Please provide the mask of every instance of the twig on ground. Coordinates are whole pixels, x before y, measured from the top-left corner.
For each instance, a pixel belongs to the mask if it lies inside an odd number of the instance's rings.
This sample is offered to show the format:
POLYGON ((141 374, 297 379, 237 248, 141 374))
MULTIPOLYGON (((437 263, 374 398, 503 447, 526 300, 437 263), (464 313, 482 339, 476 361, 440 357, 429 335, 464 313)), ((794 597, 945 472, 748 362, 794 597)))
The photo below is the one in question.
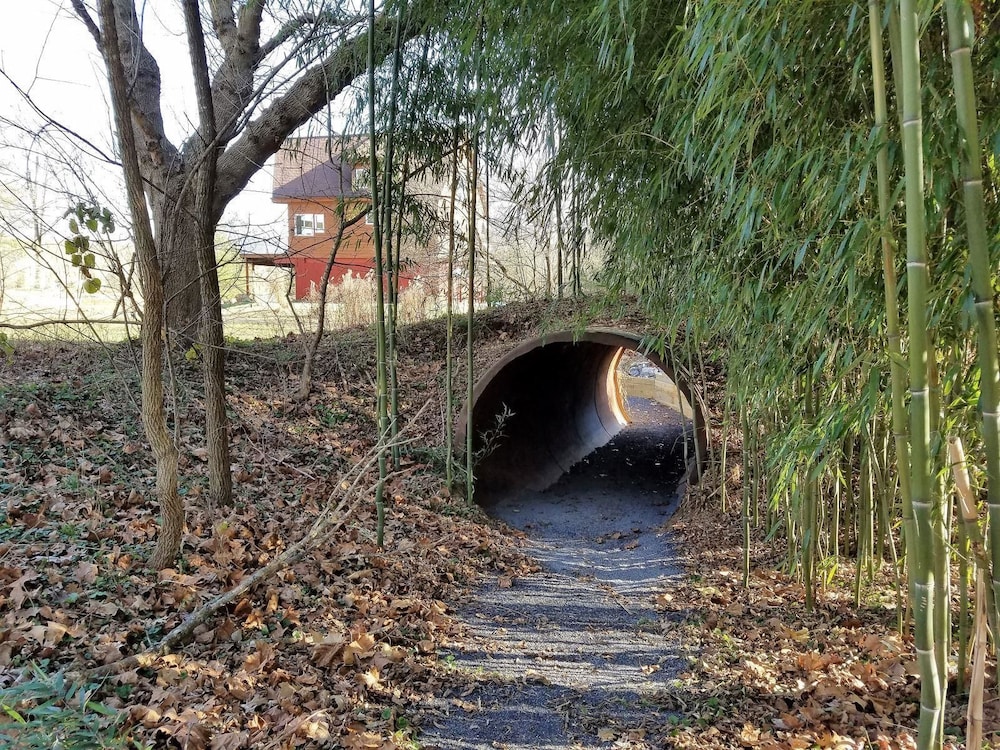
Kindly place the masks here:
POLYGON ((394 445, 408 444, 412 439, 402 439, 405 433, 415 424, 425 408, 426 403, 399 432, 395 440, 385 440, 385 435, 337 484, 337 489, 331 493, 324 508, 305 535, 266 565, 244 579, 233 588, 217 596, 194 611, 168 633, 154 646, 141 653, 132 655, 108 664, 83 671, 80 676, 87 681, 111 676, 131 669, 150 666, 160 657, 191 636, 197 627, 215 613, 275 574, 298 561, 324 537, 343 526, 349 517, 376 488, 379 481, 361 486, 362 481, 376 465, 381 451, 388 450, 394 445))

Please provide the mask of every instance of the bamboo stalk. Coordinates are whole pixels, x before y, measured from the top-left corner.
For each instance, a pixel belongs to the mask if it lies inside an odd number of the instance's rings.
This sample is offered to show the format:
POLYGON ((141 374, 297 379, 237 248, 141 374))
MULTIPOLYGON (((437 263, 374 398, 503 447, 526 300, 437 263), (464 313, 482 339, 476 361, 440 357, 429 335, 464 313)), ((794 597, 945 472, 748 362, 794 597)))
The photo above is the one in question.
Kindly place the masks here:
POLYGON ((466 342, 467 368, 466 412, 467 416, 466 439, 466 481, 467 499, 469 503, 473 502, 475 488, 474 484, 473 427, 474 369, 474 332, 476 252, 476 231, 479 153, 479 132, 474 132, 472 142, 470 186, 469 185, 468 268, 467 334, 466 342))
POLYGON ((453 432, 454 406, 453 348, 454 330, 454 266, 456 246, 455 220, 456 216, 456 202, 458 182, 458 159, 459 129, 456 123, 453 135, 450 194, 449 201, 448 258, 447 267, 446 296, 446 365, 445 382, 446 422, 445 426, 446 440, 446 482, 449 493, 454 489, 454 439, 453 432))
POLYGON ((719 472, 719 476, 721 497, 721 511, 724 517, 727 513, 727 448, 730 428, 731 410, 732 406, 727 392, 724 402, 723 413, 721 451, 721 460, 719 472))
POLYGON ((972 493, 964 452, 961 440, 956 437, 949 440, 949 460, 953 475, 960 518, 958 547, 959 567, 959 605, 958 684, 964 691, 968 686, 968 656, 970 644, 969 637, 969 585, 972 572, 971 559, 973 551, 972 538, 979 536, 978 519, 975 500, 972 493))
POLYGON ((987 642, 986 612, 987 590, 984 570, 980 570, 977 579, 973 656, 972 661, 973 665, 970 683, 970 696, 967 713, 966 748, 980 748, 983 744, 983 724, 984 720, 983 703, 985 692, 985 681, 987 642))
MULTIPOLYGON (((948 658, 951 648, 951 572, 950 567, 951 525, 948 510, 950 503, 944 502, 946 473, 934 471, 937 503, 932 515, 933 531, 933 548, 932 557, 936 584, 934 592, 935 602, 934 606, 937 668, 941 694, 945 695, 947 690, 948 658)), ((944 420, 940 379, 936 356, 928 359, 928 379, 931 426, 930 441, 932 452, 932 466, 939 466, 943 446, 941 426, 944 420)))
MULTIPOLYGON (((840 544, 841 510, 843 480, 843 476, 837 476, 833 484, 833 493, 830 522, 831 552, 835 562, 839 562, 839 558, 841 553, 840 544)), ((839 462, 841 466, 843 462, 839 462)))
MULTIPOLYGON (((802 469, 802 543, 801 550, 802 576, 805 589, 805 603, 806 611, 810 612, 814 610, 815 604, 814 579, 814 567, 816 551, 816 500, 814 492, 815 485, 811 476, 813 469, 811 461, 804 461, 802 469)), ((813 394, 814 384, 813 368, 810 362, 806 370, 803 395, 806 421, 810 429, 814 426, 815 418, 813 394)))
POLYGON ((861 440, 860 495, 858 517, 858 540, 856 556, 856 563, 854 597, 855 606, 860 606, 862 585, 866 572, 868 572, 868 581, 871 582, 873 532, 872 534, 873 503, 872 460, 870 442, 869 425, 866 419, 862 426, 861 440))
POLYGON ((750 546, 751 540, 750 517, 750 488, 749 483, 750 443, 749 439, 750 429, 748 411, 745 398, 740 398, 741 427, 743 432, 741 489, 742 493, 743 547, 743 558, 742 562, 743 582, 744 586, 749 586, 750 568, 750 546))
POLYGON ((935 616, 934 607, 937 583, 934 579, 934 527, 932 515, 935 507, 930 445, 930 413, 927 362, 933 355, 928 343, 927 328, 928 290, 930 283, 925 234, 921 93, 919 50, 919 17, 917 0, 900 0, 900 78, 902 82, 902 127, 905 175, 909 352, 911 459, 911 499, 914 512, 914 538, 907 543, 914 552, 914 581, 913 586, 916 651, 921 679, 921 705, 918 729, 918 750, 930 750, 942 747, 944 697, 941 693, 936 656, 941 634, 934 633, 935 616))
MULTIPOLYGON (((978 352, 981 375, 981 393, 980 404, 983 416, 983 438, 987 479, 988 535, 991 558, 987 574, 991 583, 994 601, 1000 601, 1000 477, 1000 415, 997 410, 1000 393, 1000 367, 998 360, 992 276, 985 213, 979 132, 971 57, 974 35, 974 19, 968 0, 948 0, 946 4, 952 65, 958 122, 963 135, 963 195, 967 228, 972 287, 974 292, 978 337, 978 352)), ((998 619, 994 610, 992 619, 998 619)))
MULTIPOLYGON (((905 404, 905 368, 902 354, 899 321, 899 307, 894 247, 889 224, 891 193, 889 181, 888 142, 887 132, 888 122, 884 54, 879 0, 869 0, 869 21, 875 125, 882 135, 876 162, 879 226, 882 254, 886 317, 887 356, 890 368, 891 408, 891 421, 904 527, 904 543, 915 537, 910 487, 910 474, 909 437, 905 404)), ((906 554, 909 581, 914 580, 913 571, 908 569, 914 554, 906 554)))
MULTIPOLYGON (((693 398, 691 403, 692 411, 692 431, 694 426, 695 412, 698 407, 694 384, 696 383, 692 349, 695 345, 695 340, 692 331, 693 327, 689 319, 686 331, 685 340, 685 347, 687 355, 687 376, 693 398)), ((695 466, 699 475, 703 471, 705 458, 702 454, 700 442, 695 433, 694 438, 695 466)), ((703 410, 703 414, 707 420, 707 410, 703 410)), ((757 487, 755 479, 754 489, 756 493, 757 487)))
MULTIPOLYGON (((985 548, 985 542, 979 523, 976 500, 971 488, 966 463, 965 455, 961 440, 956 437, 949 440, 949 454, 959 507, 961 522, 960 527, 968 541, 970 558, 981 571, 985 571, 991 564, 985 548)), ((986 610, 990 632, 999 633, 995 602, 992 595, 992 587, 988 587, 985 592, 987 601, 986 610)))

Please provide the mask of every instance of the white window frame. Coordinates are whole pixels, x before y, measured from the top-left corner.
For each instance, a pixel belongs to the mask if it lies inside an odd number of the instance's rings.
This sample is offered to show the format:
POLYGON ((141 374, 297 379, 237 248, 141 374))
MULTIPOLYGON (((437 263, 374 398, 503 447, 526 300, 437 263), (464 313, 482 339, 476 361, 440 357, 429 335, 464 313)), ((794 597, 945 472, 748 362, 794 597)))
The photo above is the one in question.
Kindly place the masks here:
POLYGON ((325 215, 322 213, 298 213, 294 215, 293 224, 293 231, 295 236, 301 236, 306 237, 325 233, 325 215))

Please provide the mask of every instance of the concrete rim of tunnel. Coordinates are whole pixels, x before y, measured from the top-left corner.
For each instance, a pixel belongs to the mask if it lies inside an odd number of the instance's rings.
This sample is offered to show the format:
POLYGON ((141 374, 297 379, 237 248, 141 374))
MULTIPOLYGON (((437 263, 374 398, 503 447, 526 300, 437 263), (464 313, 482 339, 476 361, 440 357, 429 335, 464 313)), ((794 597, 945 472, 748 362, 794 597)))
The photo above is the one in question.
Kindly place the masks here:
MULTIPOLYGON (((648 337, 625 330, 601 327, 592 327, 581 331, 567 330, 549 333, 526 340, 513 347, 495 362, 475 383, 473 393, 473 414, 483 395, 498 376, 514 363, 527 355, 554 344, 597 344, 618 350, 613 360, 615 366, 624 350, 633 350, 642 354, 659 367, 676 385, 691 406, 695 439, 698 445, 696 455, 707 456, 707 434, 706 421, 700 407, 701 400, 697 396, 690 383, 677 374, 668 356, 661 356, 651 349, 648 337)), ((455 424, 454 434, 456 447, 460 453, 464 449, 468 422, 467 405, 463 405, 455 424)), ((607 405, 624 426, 627 422, 624 416, 624 407, 620 400, 620 393, 615 392, 615 402, 607 405)), ((700 468, 693 459, 688 467, 688 482, 697 482, 700 468)))

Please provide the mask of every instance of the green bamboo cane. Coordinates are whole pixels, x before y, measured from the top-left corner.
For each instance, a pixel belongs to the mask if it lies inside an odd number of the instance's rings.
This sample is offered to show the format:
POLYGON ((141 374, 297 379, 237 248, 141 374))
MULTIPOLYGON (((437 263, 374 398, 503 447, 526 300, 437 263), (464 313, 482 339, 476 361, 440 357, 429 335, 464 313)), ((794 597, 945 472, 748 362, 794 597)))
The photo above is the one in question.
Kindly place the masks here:
MULTIPOLYGON (((446 446, 446 482, 449 493, 454 489, 454 439, 452 430, 454 414, 453 354, 454 322, 454 265, 456 246, 455 220, 456 216, 456 198, 458 183, 458 164, 459 130, 456 123, 453 136, 449 207, 448 252, 446 291, 446 369, 445 380, 446 422, 445 426, 446 446)), ((471 429, 471 415, 468 416, 466 429, 471 429)))
POLYGON ((841 522, 845 529, 845 538, 849 543, 852 539, 857 544, 856 524, 857 512, 857 500, 853 491, 853 478, 857 440, 852 433, 846 438, 844 450, 845 458, 845 474, 847 478, 848 500, 846 507, 846 518, 841 522))
MULTIPOLYGON (((814 567, 816 544, 816 499, 814 491, 815 485, 811 475, 813 469, 811 461, 804 461, 802 475, 802 538, 801 557, 803 581, 805 589, 805 606, 807 611, 813 611, 815 604, 814 581, 814 567)), ((811 362, 806 371, 803 394, 806 423, 811 431, 815 423, 815 415, 813 394, 814 384, 813 368, 811 362)))
POLYGON ((949 439, 949 462, 954 478, 956 490, 956 501, 959 509, 958 538, 956 552, 959 562, 958 580, 959 584, 959 616, 957 666, 959 691, 965 693, 968 688, 969 638, 969 628, 971 624, 969 591, 975 575, 972 557, 973 552, 969 527, 978 532, 978 515, 975 508, 975 500, 972 495, 961 439, 953 437, 949 439), (969 513, 963 512, 968 505, 969 513))
MULTIPOLYGON (((692 332, 693 328, 692 322, 689 318, 686 330, 685 345, 687 356, 687 372, 688 382, 693 385, 691 389, 692 395, 692 426, 693 428, 697 404, 696 397, 694 393, 695 375, 693 355, 692 350, 695 345, 696 340, 692 332)), ((700 442, 695 434, 694 439, 695 462, 696 470, 699 475, 703 471, 705 458, 702 456, 700 442)), ((756 493, 757 488, 757 484, 755 480, 754 487, 756 493)))
POLYGON ((476 234, 479 151, 479 135, 478 131, 473 134, 471 157, 471 171, 469 188, 468 265, 467 337, 466 346, 467 363, 466 400, 467 425, 466 430, 466 479, 467 501, 473 503, 475 488, 474 480, 473 431, 474 372, 474 314, 475 310, 476 234))
POLYGON ((929 273, 925 233, 922 136, 921 88, 918 33, 919 19, 917 0, 900 0, 900 77, 902 81, 902 129, 905 173, 909 352, 911 459, 911 500, 914 513, 914 538, 907 542, 915 552, 913 589, 916 649, 921 679, 921 707, 918 731, 918 749, 923 750, 940 748, 943 725, 943 697, 937 672, 934 607, 936 582, 934 578, 933 554, 934 548, 932 515, 935 505, 930 446, 930 412, 927 364, 930 355, 927 332, 929 273))
MULTIPOLYGON (((875 124, 881 135, 881 142, 876 161, 878 203, 885 297, 887 345, 891 380, 891 420, 900 490, 905 541, 915 538, 910 488, 909 441, 905 403, 905 369, 900 340, 897 283, 894 249, 889 226, 891 193, 889 179, 886 89, 883 46, 879 0, 869 0, 869 20, 875 124)), ((908 567, 913 558, 913 554, 906 554, 908 567)), ((908 580, 913 580, 912 570, 908 570, 908 580)))
POLYGON ((991 570, 987 571, 995 601, 1000 601, 1000 581, 997 576, 1000 569, 1000 416, 998 412, 998 396, 1000 392, 1000 368, 998 358, 991 270, 985 214, 979 134, 971 58, 974 30, 973 16, 968 0, 948 0, 946 6, 958 121, 964 138, 963 165, 963 196, 967 226, 970 263, 978 331, 978 352, 981 375, 981 407, 983 415, 983 436, 987 481, 988 531, 991 570))
MULTIPOLYGON (((947 689, 948 661, 951 643, 951 580, 950 561, 951 531, 949 503, 945 501, 946 481, 945 472, 935 472, 937 506, 932 514, 933 532, 933 553, 934 577, 937 584, 934 591, 935 599, 934 611, 935 615, 936 659, 941 692, 945 696, 947 689)), ((932 466, 940 465, 943 446, 941 426, 944 420, 942 392, 936 355, 928 359, 928 383, 930 398, 930 443, 932 451, 932 466)), ((932 349, 934 339, 930 338, 932 349)))
POLYGON ((749 474, 751 442, 750 437, 750 423, 746 398, 744 393, 737 399, 740 406, 740 418, 743 435, 742 456, 742 473, 741 482, 742 504, 743 540, 743 557, 742 561, 743 585, 748 587, 750 574, 750 548, 751 536, 750 493, 749 474))
POLYGON ((854 597, 855 607, 860 605, 862 585, 866 570, 871 573, 872 553, 872 500, 873 496, 872 475, 872 461, 868 420, 865 421, 862 427, 860 448, 861 452, 860 469, 860 491, 858 521, 858 537, 854 597))
POLYGON ((732 405, 728 391, 724 400, 723 413, 721 451, 721 455, 719 475, 721 498, 721 511, 724 517, 728 512, 727 502, 727 447, 730 428, 731 412, 732 405))
MULTIPOLYGON (((833 483, 833 495, 831 508, 830 525, 830 532, 831 552, 835 565, 839 563, 839 559, 841 551, 840 546, 841 512, 842 493, 843 485, 842 477, 838 476, 833 483)), ((842 461, 837 462, 842 466, 842 461)))

